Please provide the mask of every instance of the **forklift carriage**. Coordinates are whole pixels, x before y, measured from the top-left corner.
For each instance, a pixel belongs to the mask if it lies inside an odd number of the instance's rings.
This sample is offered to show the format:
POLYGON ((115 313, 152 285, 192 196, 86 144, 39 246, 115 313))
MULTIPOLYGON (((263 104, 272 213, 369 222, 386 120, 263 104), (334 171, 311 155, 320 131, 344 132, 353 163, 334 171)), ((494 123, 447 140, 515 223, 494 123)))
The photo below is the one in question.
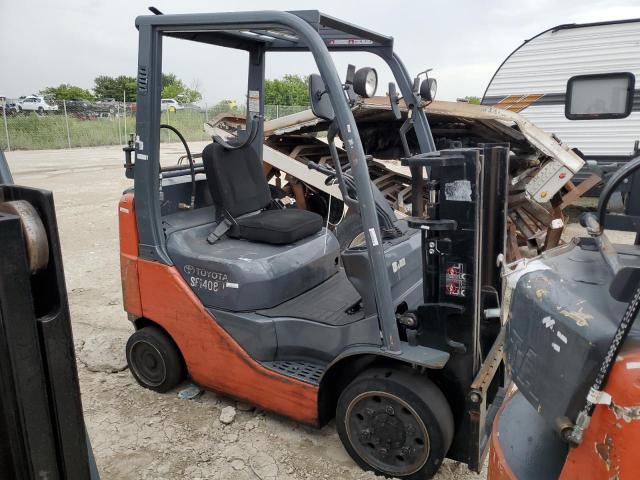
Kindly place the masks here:
POLYGON ((51 192, 14 184, 4 153, 0 150, 0 474, 1 478, 21 480, 34 479, 75 479, 100 480, 83 416, 71 324, 53 196, 51 192))
MULTIPOLYGON (((119 205, 121 261, 124 306, 136 328, 126 347, 131 372, 142 386, 164 393, 189 375, 194 382, 308 424, 321 426, 334 417, 344 447, 361 467, 389 476, 413 479, 430 478, 446 456, 466 463, 475 471, 481 471, 492 420, 503 399, 502 328, 499 313, 502 291, 497 259, 504 252, 509 146, 485 144, 482 148, 436 151, 423 106, 432 99, 431 80, 413 80, 393 49, 393 39, 314 11, 281 11, 143 16, 136 19, 139 35, 136 136, 126 150, 126 173, 135 187, 126 191, 119 205), (313 112, 330 122, 328 140, 333 162, 307 165, 329 174, 340 188, 345 201, 360 217, 367 244, 341 249, 319 215, 274 200, 262 168, 265 52, 310 51, 320 74, 309 77, 313 112), (184 138, 174 127, 159 124, 163 37, 170 37, 248 51, 249 59, 246 126, 233 140, 217 137, 202 151, 202 163, 195 164, 184 138), (329 51, 357 51, 375 53, 388 64, 411 115, 398 136, 413 130, 420 150, 402 160, 412 170, 412 218, 398 219, 370 178, 366 158, 351 107, 356 96, 373 96, 377 80, 373 68, 349 69, 345 83, 340 82, 329 51), (185 144, 189 166, 160 167, 160 128, 172 129, 185 144), (341 164, 334 141, 338 134, 349 159, 341 164)), ((391 94, 392 108, 399 100, 391 94)))

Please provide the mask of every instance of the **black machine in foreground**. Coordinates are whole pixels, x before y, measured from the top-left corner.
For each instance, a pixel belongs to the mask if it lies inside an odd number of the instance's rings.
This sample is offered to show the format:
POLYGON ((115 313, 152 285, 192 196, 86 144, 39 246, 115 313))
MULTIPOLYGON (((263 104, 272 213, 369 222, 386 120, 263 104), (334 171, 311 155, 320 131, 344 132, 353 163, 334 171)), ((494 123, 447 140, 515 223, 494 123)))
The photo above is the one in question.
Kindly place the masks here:
POLYGON ((84 423, 74 349, 53 199, 50 192, 14 185, 4 154, 0 150, 0 478, 22 480, 99 479, 84 423))

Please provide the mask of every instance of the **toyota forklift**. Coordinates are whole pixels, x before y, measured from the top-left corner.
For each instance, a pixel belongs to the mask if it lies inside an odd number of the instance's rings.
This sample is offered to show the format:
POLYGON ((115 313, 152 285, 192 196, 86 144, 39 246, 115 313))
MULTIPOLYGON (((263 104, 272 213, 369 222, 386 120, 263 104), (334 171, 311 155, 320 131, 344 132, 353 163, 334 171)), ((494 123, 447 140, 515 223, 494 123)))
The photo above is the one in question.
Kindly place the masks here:
POLYGON ((124 192, 119 205, 120 257, 124 307, 135 328, 125 348, 131 373, 142 387, 165 393, 189 376, 193 382, 304 423, 320 427, 335 417, 338 433, 348 453, 364 469, 403 479, 426 479, 434 475, 445 457, 463 462, 480 472, 487 450, 491 424, 504 396, 500 310, 503 292, 497 259, 504 253, 509 145, 437 151, 423 108, 433 97, 433 79, 412 78, 393 49, 393 39, 315 11, 275 11, 166 15, 154 10, 155 15, 137 17, 139 43, 136 132, 125 151, 125 172, 134 185, 124 192), (327 140, 333 157, 323 164, 308 163, 339 185, 344 201, 361 219, 366 242, 342 250, 321 216, 274 198, 263 171, 264 75, 266 58, 279 53, 310 51, 319 70, 309 80, 313 113, 329 123, 327 140), (214 136, 197 163, 180 131, 160 121, 162 46, 166 37, 248 51, 248 84, 245 125, 230 137, 214 136), (401 95, 411 114, 398 134, 408 146, 407 135, 413 135, 420 151, 408 153, 403 161, 412 171, 412 217, 399 220, 370 179, 365 153, 351 109, 355 98, 373 96, 378 80, 374 68, 349 68, 344 83, 339 77, 329 52, 370 52, 387 63, 397 83, 389 85, 391 108, 397 112, 401 95), (184 143, 189 164, 165 167, 160 164, 160 129, 169 129, 184 143), (335 139, 339 138, 348 158, 339 158, 335 139))
POLYGON ((493 427, 488 475, 489 480, 580 480, 640 479, 640 458, 637 447, 640 437, 640 326, 636 321, 640 305, 640 218, 632 215, 615 215, 607 213, 607 205, 613 193, 640 170, 640 155, 613 174, 601 192, 597 212, 585 214, 580 220, 589 235, 574 239, 571 243, 545 252, 538 258, 519 262, 506 268, 505 314, 507 318, 505 344, 507 370, 517 389, 502 406, 493 427), (613 245, 605 233, 605 227, 622 223, 633 225, 637 233, 635 245, 613 245))

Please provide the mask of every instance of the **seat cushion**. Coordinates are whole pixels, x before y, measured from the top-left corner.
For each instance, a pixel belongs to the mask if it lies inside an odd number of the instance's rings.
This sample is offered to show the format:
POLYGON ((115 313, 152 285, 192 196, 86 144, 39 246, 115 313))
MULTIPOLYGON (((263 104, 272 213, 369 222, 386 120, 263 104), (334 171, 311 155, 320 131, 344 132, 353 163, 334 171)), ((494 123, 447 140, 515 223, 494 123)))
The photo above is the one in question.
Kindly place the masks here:
POLYGON ((219 144, 209 144, 202 152, 203 163, 209 188, 214 202, 225 209, 231 216, 236 217, 266 208, 271 202, 271 193, 263 171, 260 155, 249 147, 235 150, 227 150, 219 144))
POLYGON ((252 241, 280 245, 292 243, 318 232, 322 227, 322 217, 315 213, 305 210, 293 208, 278 210, 266 210, 254 215, 236 219, 237 223, 228 234, 233 238, 241 238, 252 241))

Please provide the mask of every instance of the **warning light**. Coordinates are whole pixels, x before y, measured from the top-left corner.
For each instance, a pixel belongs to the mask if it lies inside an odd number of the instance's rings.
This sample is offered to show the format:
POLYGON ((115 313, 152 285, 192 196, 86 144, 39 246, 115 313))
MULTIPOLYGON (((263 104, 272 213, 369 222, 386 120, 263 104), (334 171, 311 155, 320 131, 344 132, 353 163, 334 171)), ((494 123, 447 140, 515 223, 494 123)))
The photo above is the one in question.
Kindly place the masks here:
POLYGON ((540 197, 543 198, 545 198, 547 196, 547 192, 544 191, 540 193, 540 197))
POLYGON ((561 179, 564 179, 566 177, 566 173, 565 172, 561 172, 559 175, 560 180, 561 179))

